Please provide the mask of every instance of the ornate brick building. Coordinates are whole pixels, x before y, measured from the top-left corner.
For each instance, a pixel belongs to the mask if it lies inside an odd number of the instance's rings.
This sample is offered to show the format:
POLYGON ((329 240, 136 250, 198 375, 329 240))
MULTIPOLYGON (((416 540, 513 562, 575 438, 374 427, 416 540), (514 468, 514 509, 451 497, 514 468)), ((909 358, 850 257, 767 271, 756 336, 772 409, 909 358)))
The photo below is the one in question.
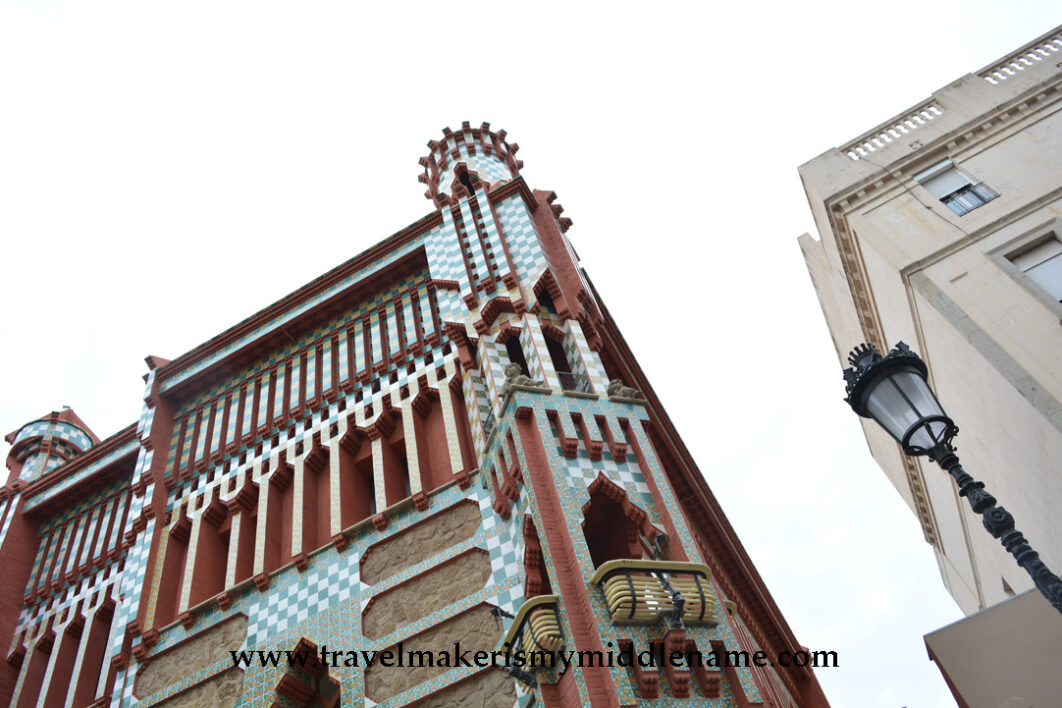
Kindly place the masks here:
POLYGON ((108 705, 597 705, 667 704, 679 697, 719 706, 826 706, 810 668, 711 666, 709 651, 763 651, 770 658, 800 649, 564 236, 571 223, 551 192, 530 190, 505 132, 467 124, 430 143, 422 175, 434 212, 174 361, 149 357, 143 408, 137 423, 100 442, 70 409, 31 422, 10 435, 9 480, 0 492, 0 552, 4 569, 0 629, 9 649, 0 673, 0 696, 19 706, 108 705), (681 654, 664 666, 621 666, 622 657, 681 654), (519 664, 516 649, 534 650, 545 665, 519 664), (433 666, 410 666, 423 652, 433 652, 433 666), (584 653, 584 665, 565 666, 573 651, 584 653))

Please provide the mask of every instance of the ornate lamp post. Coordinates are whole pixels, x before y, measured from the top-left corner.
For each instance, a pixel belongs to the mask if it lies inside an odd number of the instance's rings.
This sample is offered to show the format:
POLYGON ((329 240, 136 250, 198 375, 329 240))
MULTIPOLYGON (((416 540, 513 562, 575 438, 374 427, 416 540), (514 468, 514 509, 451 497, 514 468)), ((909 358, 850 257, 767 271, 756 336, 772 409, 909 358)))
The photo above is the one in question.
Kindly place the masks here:
POLYGON ((966 497, 973 511, 982 515, 985 528, 1014 556, 1018 564, 1028 572, 1039 590, 1057 610, 1062 613, 1062 580, 1048 569, 1020 532, 1016 530, 1013 516, 1005 508, 996 506, 996 499, 984 489, 984 484, 975 480, 963 470, 951 442, 959 429, 944 412, 927 382, 927 366, 904 342, 900 342, 886 355, 882 357, 871 343, 857 346, 848 357, 852 367, 845 370, 847 401, 858 415, 873 419, 899 442, 905 454, 913 456, 928 455, 955 479, 962 497, 966 497))

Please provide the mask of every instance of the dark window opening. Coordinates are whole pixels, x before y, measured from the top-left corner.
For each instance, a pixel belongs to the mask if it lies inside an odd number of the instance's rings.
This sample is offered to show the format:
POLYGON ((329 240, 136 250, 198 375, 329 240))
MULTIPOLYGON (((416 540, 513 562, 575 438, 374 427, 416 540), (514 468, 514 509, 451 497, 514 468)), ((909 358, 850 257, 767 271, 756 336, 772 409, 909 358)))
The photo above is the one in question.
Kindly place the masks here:
POLYGON ((548 288, 543 288, 537 296, 537 301, 545 312, 556 315, 557 311, 552 297, 549 292, 548 288))
POLYGON ((517 336, 512 336, 507 341, 505 345, 510 362, 518 364, 521 368, 523 374, 530 377, 528 365, 517 336))
POLYGON ((640 558, 641 554, 637 530, 631 528, 631 520, 625 515, 622 505, 601 494, 594 494, 584 510, 583 531, 594 566, 599 567, 606 562, 617 559, 640 558))
POLYGON ((550 358, 554 368, 559 373, 571 373, 571 368, 562 346, 552 338, 546 336, 545 339, 550 358))

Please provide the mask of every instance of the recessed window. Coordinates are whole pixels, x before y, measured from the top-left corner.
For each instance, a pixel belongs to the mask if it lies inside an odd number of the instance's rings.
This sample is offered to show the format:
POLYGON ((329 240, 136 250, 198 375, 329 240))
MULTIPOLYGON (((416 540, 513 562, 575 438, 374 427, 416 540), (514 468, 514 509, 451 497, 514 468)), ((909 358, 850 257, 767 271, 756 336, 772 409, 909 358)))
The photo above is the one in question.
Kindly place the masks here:
POLYGON ((977 182, 956 168, 951 160, 946 160, 915 176, 917 182, 956 214, 961 216, 997 197, 999 194, 983 183, 977 182))
POLYGON ((1010 261, 1038 285, 1049 293, 1053 298, 1062 302, 1062 243, 1056 238, 1052 237, 1031 248, 1016 255, 1010 257, 1010 261))

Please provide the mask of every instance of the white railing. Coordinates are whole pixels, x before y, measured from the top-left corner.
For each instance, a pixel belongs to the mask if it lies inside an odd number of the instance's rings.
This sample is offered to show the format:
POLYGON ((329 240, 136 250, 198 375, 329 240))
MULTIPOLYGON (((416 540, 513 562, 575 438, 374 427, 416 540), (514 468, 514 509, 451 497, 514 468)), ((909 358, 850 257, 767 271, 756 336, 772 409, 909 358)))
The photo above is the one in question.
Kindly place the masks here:
POLYGON ((980 72, 978 75, 992 85, 997 85, 1006 80, 1029 68, 1033 67, 1047 59, 1062 57, 1062 33, 1058 33, 1046 39, 1033 43, 988 69, 980 72))
POLYGON ((853 160, 857 160, 881 149, 893 142, 926 125, 943 114, 943 109, 933 101, 919 107, 893 124, 877 128, 866 135, 859 138, 851 144, 841 150, 853 160))

